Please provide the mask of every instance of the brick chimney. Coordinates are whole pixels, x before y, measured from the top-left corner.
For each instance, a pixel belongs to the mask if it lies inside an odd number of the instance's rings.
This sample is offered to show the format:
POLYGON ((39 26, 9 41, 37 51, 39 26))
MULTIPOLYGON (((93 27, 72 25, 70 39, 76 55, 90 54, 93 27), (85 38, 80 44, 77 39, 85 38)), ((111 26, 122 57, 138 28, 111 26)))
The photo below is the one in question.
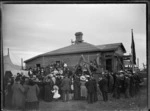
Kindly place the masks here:
POLYGON ((83 34, 82 32, 76 32, 75 35, 76 37, 75 44, 82 43, 83 42, 82 38, 83 34))

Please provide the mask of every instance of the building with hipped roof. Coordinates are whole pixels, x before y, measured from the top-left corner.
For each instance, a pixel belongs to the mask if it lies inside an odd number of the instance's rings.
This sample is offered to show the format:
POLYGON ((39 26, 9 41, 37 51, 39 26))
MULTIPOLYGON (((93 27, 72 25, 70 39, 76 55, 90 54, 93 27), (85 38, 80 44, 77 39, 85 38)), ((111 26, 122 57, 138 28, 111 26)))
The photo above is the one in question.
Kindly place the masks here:
POLYGON ((23 62, 27 63, 26 64, 26 68, 34 67, 38 66, 41 67, 45 67, 50 64, 55 62, 62 61, 66 63, 67 63, 68 67, 73 67, 77 65, 80 59, 80 58, 82 54, 87 62, 94 61, 94 60, 99 62, 103 70, 106 70, 115 72, 122 69, 123 60, 123 56, 125 52, 126 54, 126 50, 122 43, 116 43, 100 45, 94 45, 83 41, 83 33, 81 32, 76 32, 75 35, 76 39, 73 44, 70 45, 59 49, 44 53, 31 58, 23 62))

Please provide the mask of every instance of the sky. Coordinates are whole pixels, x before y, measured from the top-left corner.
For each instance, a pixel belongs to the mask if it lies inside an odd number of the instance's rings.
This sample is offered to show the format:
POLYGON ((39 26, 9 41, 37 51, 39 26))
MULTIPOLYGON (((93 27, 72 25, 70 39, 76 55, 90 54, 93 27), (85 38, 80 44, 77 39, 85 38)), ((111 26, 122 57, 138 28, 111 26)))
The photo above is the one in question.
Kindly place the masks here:
POLYGON ((14 64, 21 65, 21 59, 26 60, 37 55, 57 49, 70 45, 71 45, 71 39, 75 41, 75 33, 79 31, 83 33, 83 40, 94 45, 108 44, 113 43, 123 43, 124 46, 127 52, 126 55, 131 54, 131 29, 133 29, 134 39, 135 43, 136 57, 139 58, 139 62, 140 68, 143 68, 143 63, 146 64, 146 4, 2 4, 2 25, 3 47, 3 54, 7 56, 7 49, 9 48, 10 52, 10 56, 14 64))

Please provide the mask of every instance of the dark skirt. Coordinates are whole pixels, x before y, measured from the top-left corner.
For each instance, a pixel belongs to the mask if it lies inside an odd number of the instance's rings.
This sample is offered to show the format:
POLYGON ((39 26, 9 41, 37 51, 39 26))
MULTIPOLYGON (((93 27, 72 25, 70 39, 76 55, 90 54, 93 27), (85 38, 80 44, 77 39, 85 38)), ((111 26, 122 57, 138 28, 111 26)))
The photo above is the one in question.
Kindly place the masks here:
POLYGON ((38 110, 39 108, 39 102, 37 101, 33 102, 26 102, 25 108, 27 109, 25 110, 38 110))
POLYGON ((12 95, 13 95, 13 91, 12 91, 12 85, 9 85, 6 90, 6 92, 4 92, 4 101, 3 102, 4 103, 4 107, 10 109, 12 108, 12 95), (7 93, 6 93, 7 92, 7 93))
POLYGON ((53 88, 49 85, 45 85, 45 91, 44 100, 48 102, 51 102, 53 99, 53 93, 52 92, 53 88))
POLYGON ((81 98, 80 91, 80 87, 76 87, 74 90, 74 99, 76 100, 80 100, 81 98))
POLYGON ((4 104, 5 102, 4 107, 10 109, 12 108, 12 91, 10 91, 7 93, 8 94, 4 96, 4 104))

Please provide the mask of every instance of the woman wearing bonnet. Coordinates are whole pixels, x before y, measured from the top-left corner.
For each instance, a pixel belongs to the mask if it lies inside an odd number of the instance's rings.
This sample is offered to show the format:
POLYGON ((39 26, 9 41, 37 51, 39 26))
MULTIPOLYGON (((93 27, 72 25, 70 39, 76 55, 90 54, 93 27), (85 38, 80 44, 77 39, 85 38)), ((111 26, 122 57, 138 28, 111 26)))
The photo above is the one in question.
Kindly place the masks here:
POLYGON ((86 81, 86 78, 83 74, 80 78, 81 87, 80 85, 81 89, 81 99, 85 99, 83 100, 87 99, 87 89, 85 85, 86 81))

